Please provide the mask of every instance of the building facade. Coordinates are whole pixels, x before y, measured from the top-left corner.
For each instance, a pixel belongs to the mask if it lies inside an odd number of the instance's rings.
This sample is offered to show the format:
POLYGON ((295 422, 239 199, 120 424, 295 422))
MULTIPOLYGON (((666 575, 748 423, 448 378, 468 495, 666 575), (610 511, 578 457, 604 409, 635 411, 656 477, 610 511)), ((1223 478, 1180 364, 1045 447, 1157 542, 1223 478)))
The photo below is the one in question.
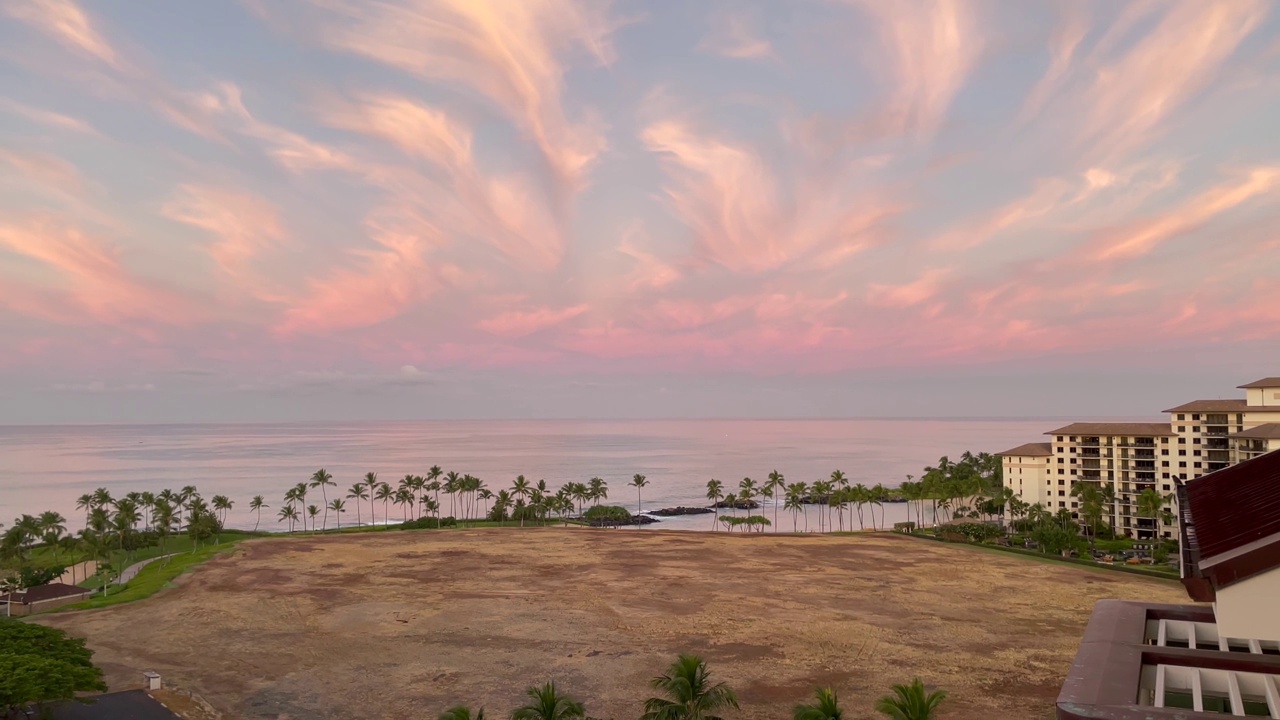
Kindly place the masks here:
POLYGON ((1176 538, 1177 503, 1174 490, 1177 479, 1189 480, 1280 449, 1280 376, 1239 386, 1247 392, 1244 399, 1197 400, 1163 411, 1169 415, 1169 423, 1073 423, 1047 432, 1050 443, 1029 443, 1001 453, 1005 484, 1027 504, 1039 503, 1053 513, 1066 508, 1078 517, 1078 501, 1070 493, 1075 482, 1094 483, 1114 496, 1110 517, 1103 519, 1120 534, 1141 539, 1176 538), (1149 488, 1167 499, 1162 512, 1154 519, 1139 513, 1138 497, 1149 488))

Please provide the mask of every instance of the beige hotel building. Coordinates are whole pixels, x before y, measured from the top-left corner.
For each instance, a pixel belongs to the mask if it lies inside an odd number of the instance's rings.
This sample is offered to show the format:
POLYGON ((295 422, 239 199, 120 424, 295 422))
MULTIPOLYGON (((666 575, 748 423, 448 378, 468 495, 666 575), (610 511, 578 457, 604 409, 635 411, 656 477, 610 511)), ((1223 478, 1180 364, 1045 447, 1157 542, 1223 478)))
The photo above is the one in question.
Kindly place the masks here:
POLYGON ((1240 386, 1246 393, 1243 399, 1197 400, 1163 411, 1169 415, 1168 423, 1077 422, 1046 432, 1050 441, 1024 444, 1001 453, 1005 485, 1029 504, 1040 503, 1051 512, 1066 508, 1077 514, 1078 500, 1070 495, 1075 482, 1093 482, 1112 488, 1117 499, 1111 521, 1118 534, 1141 539, 1177 537, 1177 526, 1137 515, 1137 496, 1149 487, 1171 498, 1165 508, 1177 515, 1176 501, 1172 499, 1175 478, 1190 480, 1280 448, 1280 377, 1271 377, 1240 386))

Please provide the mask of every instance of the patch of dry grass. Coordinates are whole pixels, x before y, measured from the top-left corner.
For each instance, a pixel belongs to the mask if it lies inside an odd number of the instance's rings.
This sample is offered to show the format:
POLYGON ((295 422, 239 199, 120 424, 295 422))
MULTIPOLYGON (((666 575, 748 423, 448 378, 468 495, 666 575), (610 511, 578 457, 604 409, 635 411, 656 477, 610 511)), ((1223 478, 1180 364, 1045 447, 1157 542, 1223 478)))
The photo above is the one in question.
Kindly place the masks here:
POLYGON ((918 676, 951 692, 944 719, 1047 718, 1095 600, 1113 597, 1163 602, 1186 601, 1179 585, 1171 582, 1090 571, 890 536, 843 537, 699 534, 658 531, 527 528, 253 540, 179 580, 179 586, 143 602, 40 620, 87 637, 114 686, 134 684, 141 669, 153 669, 200 694, 231 718, 430 718, 454 703, 482 704, 499 715, 519 704, 525 686, 551 679, 585 702, 592 716, 622 719, 637 716, 650 679, 682 651, 699 652, 740 694, 746 720, 784 717, 818 685, 833 685, 847 706, 865 712, 890 685, 918 676))

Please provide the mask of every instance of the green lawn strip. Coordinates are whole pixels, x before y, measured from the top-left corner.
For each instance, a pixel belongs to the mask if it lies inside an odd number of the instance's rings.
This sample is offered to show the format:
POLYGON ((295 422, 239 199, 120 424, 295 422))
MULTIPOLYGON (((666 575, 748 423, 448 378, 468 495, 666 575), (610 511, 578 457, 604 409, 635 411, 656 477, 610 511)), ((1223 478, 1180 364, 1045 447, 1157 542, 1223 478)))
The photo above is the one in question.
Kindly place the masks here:
POLYGON ((1162 570, 1149 566, 1109 565, 1083 559, 1059 557, 1027 549, 963 542, 950 542, 926 535, 899 533, 891 533, 895 535, 965 547, 993 553, 1020 556, 1031 560, 1075 567, 1100 572, 1117 572, 1164 580, 1180 580, 1180 574, 1175 570, 1162 570))
POLYGON ((184 552, 166 560, 158 560, 145 566, 134 579, 122 587, 114 586, 108 588, 108 595, 94 597, 86 601, 61 608, 57 611, 96 609, 143 599, 152 595, 165 587, 173 580, 188 570, 218 555, 229 551, 246 538, 242 536, 228 541, 225 537, 222 543, 214 545, 207 545, 193 551, 184 552))

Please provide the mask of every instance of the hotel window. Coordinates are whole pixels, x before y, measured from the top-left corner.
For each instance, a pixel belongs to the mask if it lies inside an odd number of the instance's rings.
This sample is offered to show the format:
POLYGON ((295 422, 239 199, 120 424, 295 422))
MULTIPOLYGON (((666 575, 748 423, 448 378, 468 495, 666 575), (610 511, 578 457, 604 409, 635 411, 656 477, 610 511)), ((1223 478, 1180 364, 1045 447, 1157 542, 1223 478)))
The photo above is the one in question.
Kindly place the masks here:
POLYGON ((1179 467, 1181 468, 1185 468, 1186 466, 1186 462, 1184 461, 1180 461, 1179 463, 1179 467))
POLYGON ((1058 452, 1060 453, 1065 452, 1065 448, 1061 446, 1058 447, 1058 452))
POLYGON ((1074 443, 1077 439, 1076 436, 1070 436, 1069 440, 1074 443))
POLYGON ((1178 426, 1177 429, 1178 432, 1185 432, 1185 426, 1178 426))
POLYGON ((1194 465, 1195 468, 1199 468, 1201 467, 1201 463, 1199 462, 1195 462, 1194 465))
POLYGON ((1201 456, 1201 450, 1197 450, 1199 449, 1193 451, 1194 456, 1201 456))
POLYGON ((1201 418, 1200 414, 1193 414, 1192 416, 1192 420, 1195 421, 1199 421, 1201 418))
POLYGON ((1185 444, 1185 438, 1179 437, 1178 440, 1178 444, 1185 444))
POLYGON ((1059 464, 1063 464, 1065 462, 1064 458, 1059 457, 1058 459, 1057 457, 1057 461, 1059 464))
POLYGON ((1065 496, 1065 492, 1064 490, 1060 490, 1059 489, 1058 494, 1060 497, 1065 496))
POLYGON ((1185 415, 1183 414, 1178 414, 1177 417, 1177 421, 1181 421, 1185 420, 1185 415))
POLYGON ((1201 443, 1201 439, 1198 437, 1194 438, 1193 439, 1193 444, 1197 445, 1201 443))
MULTIPOLYGON (((1163 474, 1163 479, 1170 479, 1170 473, 1166 472, 1164 473, 1163 474)), ((1165 489, 1168 490, 1168 486, 1166 484, 1165 489)))
POLYGON ((1169 453, 1168 449, 1162 449, 1161 452, 1162 455, 1167 456, 1169 453))
POLYGON ((1064 469, 1063 468, 1059 468, 1058 470, 1058 474, 1060 475, 1064 475, 1065 473, 1064 469))
POLYGON ((1237 424, 1239 424, 1243 422, 1243 414, 1237 414, 1237 424))
POLYGON ((1169 461, 1162 461, 1162 467, 1169 467, 1169 461))
MULTIPOLYGON (((1057 440, 1058 442, 1062 442, 1064 438, 1062 437, 1064 436, 1057 436, 1057 440)), ((1060 449, 1061 451, 1061 448, 1060 449)))
POLYGON ((1179 456, 1186 456, 1186 450, 1181 448, 1178 452, 1179 456))
MULTIPOLYGON (((1163 490, 1167 492, 1168 491, 1170 490, 1170 485, 1166 484, 1162 485, 1163 490)), ((1165 474, 1166 479, 1168 476, 1168 474, 1165 474)))

